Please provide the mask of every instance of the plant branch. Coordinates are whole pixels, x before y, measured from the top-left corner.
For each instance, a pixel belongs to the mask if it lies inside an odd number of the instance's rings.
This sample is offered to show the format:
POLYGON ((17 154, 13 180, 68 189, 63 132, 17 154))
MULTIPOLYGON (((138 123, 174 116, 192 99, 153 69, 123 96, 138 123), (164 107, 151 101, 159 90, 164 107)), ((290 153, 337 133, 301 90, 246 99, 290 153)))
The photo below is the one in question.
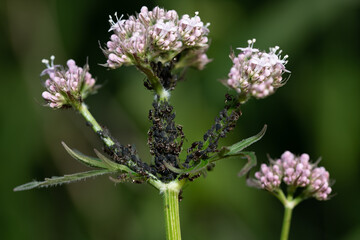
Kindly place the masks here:
POLYGON ((279 200, 283 203, 285 209, 284 214, 283 222, 280 240, 288 240, 289 236, 291 222, 292 214, 293 209, 303 200, 303 198, 299 196, 300 197, 293 198, 293 195, 294 191, 288 191, 288 195, 286 198, 284 194, 281 189, 278 193, 279 197, 278 195, 279 200))
POLYGON ((141 64, 137 64, 139 65, 136 65, 138 69, 144 73, 148 79, 151 84, 151 85, 155 92, 159 97, 161 99, 159 99, 160 101, 169 100, 169 96, 170 96, 169 92, 162 86, 160 79, 156 76, 154 74, 151 69, 148 68, 141 65, 141 64))
POLYGON ((104 131, 103 129, 98 123, 89 111, 87 107, 83 102, 77 109, 85 119, 87 122, 92 128, 100 137, 105 144, 106 146, 110 148, 115 145, 115 143, 109 136, 105 136, 103 133, 104 131))

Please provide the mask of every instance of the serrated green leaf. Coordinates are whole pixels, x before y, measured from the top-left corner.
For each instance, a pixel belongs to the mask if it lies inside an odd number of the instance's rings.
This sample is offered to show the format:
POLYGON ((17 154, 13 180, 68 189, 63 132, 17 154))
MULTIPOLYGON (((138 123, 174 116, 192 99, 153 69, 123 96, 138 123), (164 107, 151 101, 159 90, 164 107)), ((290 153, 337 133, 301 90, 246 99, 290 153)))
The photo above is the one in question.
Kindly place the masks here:
POLYGON ((94 149, 95 153, 102 161, 107 167, 108 169, 116 171, 121 171, 130 173, 134 175, 136 175, 138 174, 126 166, 121 164, 115 163, 117 162, 112 161, 99 152, 98 150, 94 149))
POLYGON ((106 169, 108 168, 100 159, 92 157, 87 156, 76 150, 69 148, 63 141, 62 144, 67 152, 75 159, 88 166, 96 168, 101 168, 106 169))
POLYGON ((59 177, 55 176, 50 178, 45 178, 45 180, 40 182, 36 181, 30 182, 19 186, 15 188, 14 187, 14 191, 21 191, 28 190, 36 188, 47 187, 59 185, 73 182, 87 179, 88 178, 106 174, 114 173, 116 171, 113 171, 105 169, 100 169, 102 170, 95 170, 68 175, 63 175, 65 176, 59 177))
POLYGON ((267 125, 264 125, 263 129, 257 134, 232 145, 233 146, 228 147, 228 152, 223 155, 226 156, 231 156, 238 155, 242 150, 256 142, 260 140, 264 135, 266 131, 267 127, 267 125))
POLYGON ((241 152, 240 156, 243 158, 246 158, 248 161, 240 171, 238 174, 239 177, 243 176, 248 173, 251 169, 252 168, 257 165, 257 160, 256 156, 254 152, 241 152))

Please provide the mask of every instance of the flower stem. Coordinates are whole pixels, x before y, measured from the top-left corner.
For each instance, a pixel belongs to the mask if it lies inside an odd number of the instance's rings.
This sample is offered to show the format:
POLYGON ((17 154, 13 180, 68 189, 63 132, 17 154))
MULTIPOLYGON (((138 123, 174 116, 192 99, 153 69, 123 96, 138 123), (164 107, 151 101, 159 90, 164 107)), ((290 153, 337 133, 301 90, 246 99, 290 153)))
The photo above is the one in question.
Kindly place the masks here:
POLYGON ((160 100, 161 101, 168 100, 170 95, 169 93, 162 85, 159 78, 158 77, 154 75, 153 71, 147 67, 142 65, 143 64, 139 64, 138 63, 137 68, 145 74, 150 82, 152 87, 157 95, 159 96, 160 100))
POLYGON ((169 240, 181 240, 180 218, 179 215, 179 195, 182 185, 182 183, 176 180, 174 181, 164 185, 161 190, 161 191, 164 195, 164 207, 166 227, 166 239, 169 240))
POLYGON ((89 111, 87 107, 84 103, 80 103, 82 104, 78 106, 77 109, 85 119, 91 126, 94 131, 98 134, 99 134, 104 143, 109 147, 113 146, 115 144, 113 140, 109 137, 102 134, 103 133, 103 129, 102 128, 95 119, 89 111))
MULTIPOLYGON (((81 114, 92 128, 100 137, 101 139, 109 149, 111 149, 115 146, 115 142, 108 135, 104 134, 103 129, 98 123, 89 111, 87 107, 84 103, 82 103, 78 105, 74 105, 74 106, 81 114)), ((157 188, 161 185, 160 181, 152 174, 148 172, 146 173, 151 177, 149 181, 150 184, 157 188)), ((130 160, 129 160, 127 164, 128 167, 133 168, 131 167, 136 167, 137 165, 134 161, 130 160)), ((115 152, 116 154, 118 150, 116 148, 112 150, 115 152)))
POLYGON ((293 209, 304 199, 301 195, 295 198, 293 198, 294 190, 292 189, 288 189, 288 195, 286 198, 284 194, 281 190, 278 193, 279 199, 283 204, 285 209, 282 230, 280 240, 288 240, 291 222, 292 214, 293 209))
POLYGON ((281 236, 280 240, 288 240, 289 233, 290 229, 292 213, 293 207, 285 206, 285 209, 283 223, 282 229, 281 236))

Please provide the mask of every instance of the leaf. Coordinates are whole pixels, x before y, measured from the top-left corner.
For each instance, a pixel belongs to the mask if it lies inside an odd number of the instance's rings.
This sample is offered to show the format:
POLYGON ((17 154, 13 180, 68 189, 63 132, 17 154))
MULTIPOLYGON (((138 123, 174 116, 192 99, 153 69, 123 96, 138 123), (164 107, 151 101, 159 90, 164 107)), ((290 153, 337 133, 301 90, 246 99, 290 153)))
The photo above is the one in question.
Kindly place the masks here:
POLYGON ((102 162, 106 167, 107 168, 114 171, 122 171, 130 173, 134 175, 138 175, 138 174, 126 166, 121 164, 115 163, 117 162, 112 161, 100 153, 98 150, 94 149, 95 153, 102 161, 102 162))
POLYGON ((219 152, 218 152, 209 159, 207 160, 201 160, 198 164, 191 168, 185 169, 179 169, 164 161, 164 165, 171 171, 180 174, 192 174, 198 172, 204 171, 209 164, 221 159, 234 156, 239 156, 243 158, 247 158, 248 161, 240 172, 239 177, 245 175, 250 169, 256 165, 256 155, 252 152, 241 152, 242 150, 261 139, 264 135, 268 126, 264 125, 263 129, 256 135, 243 140, 228 147, 222 147, 219 152))
POLYGON ((214 156, 216 156, 220 158, 222 158, 228 154, 230 150, 230 147, 224 146, 226 147, 222 147, 219 152, 214 156))
POLYGON ((168 168, 171 171, 178 174, 182 174, 187 172, 189 170, 187 169, 183 169, 177 168, 173 166, 169 163, 165 161, 163 163, 167 169, 168 168))
POLYGON ((76 150, 73 150, 67 146, 63 141, 62 144, 67 152, 74 158, 84 164, 91 167, 107 169, 108 168, 106 164, 103 163, 100 159, 87 156, 76 150))
POLYGON ((45 180, 40 182, 36 181, 30 182, 19 186, 15 188, 14 187, 14 191, 19 191, 28 190, 36 188, 46 187, 59 185, 67 183, 76 182, 74 181, 84 180, 91 177, 99 176, 105 174, 113 173, 116 171, 113 171, 105 169, 100 169, 102 170, 95 170, 68 175, 63 175, 65 176, 59 177, 55 176, 50 178, 45 178, 45 180))
POLYGON ((264 125, 263 129, 257 134, 256 135, 243 140, 229 147, 228 148, 229 151, 228 152, 223 155, 225 156, 229 156, 238 155, 242 150, 256 142, 260 140, 264 135, 266 131, 267 127, 267 125, 264 125))
POLYGON ((180 174, 185 174, 187 173, 192 174, 198 172, 199 172, 205 169, 209 163, 209 161, 207 160, 201 160, 198 164, 193 167, 185 169, 180 169, 173 166, 165 161, 163 162, 166 167, 171 171, 180 174))
POLYGON ((255 165, 256 167, 257 161, 256 156, 254 152, 243 152, 239 155, 243 158, 246 158, 248 161, 240 171, 238 174, 239 177, 243 176, 249 172, 255 165))

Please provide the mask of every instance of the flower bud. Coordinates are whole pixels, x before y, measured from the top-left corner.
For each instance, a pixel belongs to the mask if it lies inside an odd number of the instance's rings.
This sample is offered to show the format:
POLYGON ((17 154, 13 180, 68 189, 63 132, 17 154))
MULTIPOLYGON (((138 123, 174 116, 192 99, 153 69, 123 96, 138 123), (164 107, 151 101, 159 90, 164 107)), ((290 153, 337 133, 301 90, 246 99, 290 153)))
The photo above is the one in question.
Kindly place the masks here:
POLYGON ((329 198, 329 194, 333 191, 329 185, 329 174, 324 167, 316 167, 318 168, 314 168, 311 174, 311 180, 309 188, 309 192, 311 192, 316 199, 321 200, 326 200, 329 198))
POLYGON ((262 164, 259 171, 255 173, 255 184, 261 188, 273 192, 280 188, 281 182, 294 189, 299 187, 303 188, 304 197, 313 197, 319 200, 327 200, 332 190, 330 186, 329 174, 324 167, 317 167, 316 164, 311 164, 309 155, 305 153, 299 156, 295 156, 292 152, 286 151, 281 156, 281 158, 275 161, 271 160, 269 164, 270 165, 262 164))

